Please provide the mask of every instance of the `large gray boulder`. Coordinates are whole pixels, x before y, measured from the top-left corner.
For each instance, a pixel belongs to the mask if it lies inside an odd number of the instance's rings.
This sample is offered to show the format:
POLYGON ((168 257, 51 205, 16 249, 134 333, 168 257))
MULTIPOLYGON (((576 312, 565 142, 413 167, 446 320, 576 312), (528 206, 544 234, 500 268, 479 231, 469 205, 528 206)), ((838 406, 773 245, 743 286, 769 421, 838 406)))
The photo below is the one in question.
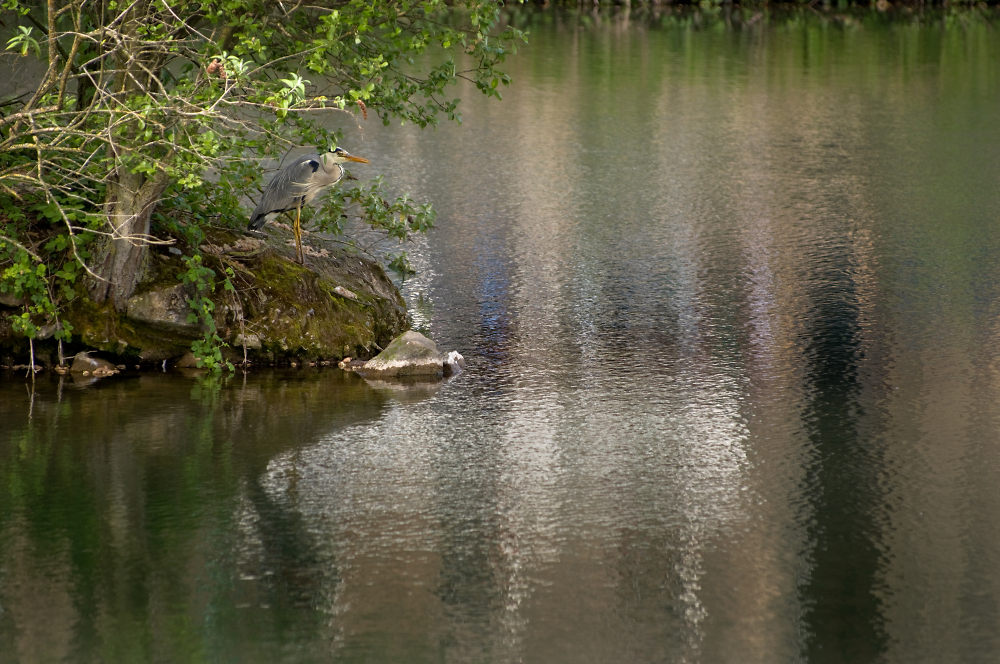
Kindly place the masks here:
POLYGON ((188 322, 188 315, 192 312, 187 302, 189 296, 183 283, 176 286, 154 290, 135 295, 128 300, 126 317, 166 331, 198 335, 201 329, 201 322, 188 322))
POLYGON ((458 372, 453 369, 462 357, 454 352, 446 355, 439 352, 434 342, 423 335, 411 330, 394 339, 380 354, 365 363, 357 372, 368 378, 435 377, 458 372))

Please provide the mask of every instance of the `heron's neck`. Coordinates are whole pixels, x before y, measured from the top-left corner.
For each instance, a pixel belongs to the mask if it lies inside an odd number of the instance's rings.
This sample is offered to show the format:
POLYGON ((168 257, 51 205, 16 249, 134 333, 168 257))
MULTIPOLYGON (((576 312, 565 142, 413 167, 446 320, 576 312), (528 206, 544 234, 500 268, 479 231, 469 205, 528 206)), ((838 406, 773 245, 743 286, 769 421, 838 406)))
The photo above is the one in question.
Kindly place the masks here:
POLYGON ((339 180, 342 176, 344 171, 342 166, 340 163, 336 162, 329 158, 324 156, 322 160, 324 170, 330 175, 335 177, 339 180))

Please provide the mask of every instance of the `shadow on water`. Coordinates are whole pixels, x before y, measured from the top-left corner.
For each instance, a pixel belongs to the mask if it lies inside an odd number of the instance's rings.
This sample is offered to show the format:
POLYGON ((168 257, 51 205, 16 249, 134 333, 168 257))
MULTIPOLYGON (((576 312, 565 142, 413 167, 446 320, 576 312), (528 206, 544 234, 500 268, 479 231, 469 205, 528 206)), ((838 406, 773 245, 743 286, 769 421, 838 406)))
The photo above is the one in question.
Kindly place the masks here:
POLYGON ((5 562, 0 574, 0 649, 25 661, 47 661, 60 652, 74 661, 108 660, 115 661, 283 661, 292 647, 296 661, 303 661, 303 643, 326 653, 323 613, 338 582, 338 566, 321 548, 294 505, 272 497, 260 484, 272 458, 313 446, 322 434, 379 418, 388 399, 358 377, 335 370, 188 377, 172 374, 123 376, 83 388, 74 387, 70 377, 38 377, 32 395, 25 382, 6 374, 0 385, 0 421, 5 422, 0 440, 0 556, 5 562))
POLYGON ((807 391, 802 418, 813 451, 804 477, 806 501, 812 517, 803 516, 809 538, 806 558, 811 561, 811 574, 801 587, 802 603, 807 611, 803 626, 806 633, 806 651, 809 662, 877 662, 887 649, 880 582, 883 562, 880 543, 886 523, 878 518, 886 501, 878 481, 884 470, 878 447, 880 439, 870 430, 877 413, 867 412, 861 398, 863 377, 859 376, 859 363, 863 361, 862 332, 855 286, 846 275, 850 272, 845 258, 832 258, 831 276, 815 289, 805 351, 807 391))

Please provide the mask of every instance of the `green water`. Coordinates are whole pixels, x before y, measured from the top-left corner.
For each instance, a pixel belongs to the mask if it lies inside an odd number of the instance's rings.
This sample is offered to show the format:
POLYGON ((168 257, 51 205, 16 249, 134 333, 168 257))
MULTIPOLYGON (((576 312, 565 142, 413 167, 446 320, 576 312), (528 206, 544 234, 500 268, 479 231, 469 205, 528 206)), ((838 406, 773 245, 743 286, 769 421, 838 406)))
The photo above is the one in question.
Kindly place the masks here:
POLYGON ((257 372, 215 380, 177 372, 128 375, 86 384, 55 376, 0 374, 0 662, 992 662, 1000 658, 1000 89, 1000 36, 981 14, 877 13, 841 16, 818 10, 756 19, 753 12, 696 20, 689 15, 522 13, 511 16, 531 32, 531 44, 507 63, 515 82, 499 104, 478 99, 466 88, 464 125, 427 132, 370 123, 348 132, 344 146, 372 160, 371 170, 439 208, 438 228, 408 249, 419 274, 401 284, 417 327, 468 359, 468 371, 445 384, 400 389, 328 368, 257 372))

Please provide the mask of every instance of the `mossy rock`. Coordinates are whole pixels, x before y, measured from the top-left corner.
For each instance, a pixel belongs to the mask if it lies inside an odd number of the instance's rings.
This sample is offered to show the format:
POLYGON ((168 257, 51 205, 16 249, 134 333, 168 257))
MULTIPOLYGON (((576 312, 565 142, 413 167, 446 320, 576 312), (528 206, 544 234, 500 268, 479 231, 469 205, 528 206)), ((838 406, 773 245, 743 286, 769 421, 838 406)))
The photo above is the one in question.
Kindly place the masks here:
MULTIPOLYGON (((368 358, 410 327, 404 301, 379 262, 345 248, 341 243, 306 233, 307 265, 295 264, 291 231, 268 224, 266 240, 249 250, 243 250, 249 242, 242 232, 225 229, 210 229, 203 250, 203 264, 215 270, 219 284, 211 296, 215 304, 215 320, 219 336, 231 346, 225 351, 231 360, 243 360, 244 348, 236 341, 251 338, 256 348, 247 347, 247 356, 256 363, 275 363, 338 360, 346 356, 368 358), (221 285, 223 271, 228 267, 234 269, 236 293, 225 292, 221 285)), ((73 327, 73 343, 64 344, 64 354, 93 349, 127 362, 160 362, 182 356, 201 333, 197 325, 185 324, 177 309, 179 276, 186 268, 181 255, 170 252, 168 247, 151 247, 142 280, 132 300, 146 304, 133 308, 133 316, 115 310, 110 303, 99 304, 80 296, 61 314, 73 327), (172 311, 158 312, 148 302, 165 293, 173 297, 172 311)), ((0 309, 0 359, 20 360, 28 352, 27 340, 11 331, 10 317, 21 312, 15 309, 0 309)), ((35 342, 36 353, 46 363, 55 362, 54 340, 35 342)))
POLYGON ((379 378, 392 377, 443 376, 445 356, 438 351, 434 342, 416 331, 410 330, 395 339, 379 354, 356 371, 366 377, 379 378))

